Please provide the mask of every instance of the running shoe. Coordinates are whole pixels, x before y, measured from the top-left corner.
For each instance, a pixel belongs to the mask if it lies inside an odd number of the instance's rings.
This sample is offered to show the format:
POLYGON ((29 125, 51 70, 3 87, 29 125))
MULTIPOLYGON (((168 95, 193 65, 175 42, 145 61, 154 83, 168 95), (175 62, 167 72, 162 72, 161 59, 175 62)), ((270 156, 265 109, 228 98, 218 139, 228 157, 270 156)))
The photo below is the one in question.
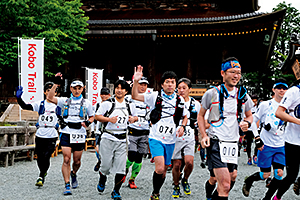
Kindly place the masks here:
POLYGON ((95 172, 99 171, 100 166, 101 162, 100 159, 95 166, 94 169, 95 172))
POLYGON ((257 156, 253 156, 253 163, 256 164, 258 163, 258 160, 257 156))
POLYGON ((249 158, 247 163, 248 165, 252 165, 252 160, 253 159, 249 158))
POLYGON ((179 198, 180 196, 180 189, 179 185, 174 185, 174 189, 173 187, 174 190, 172 196, 174 198, 179 198))
POLYGON ((191 193, 189 183, 185 180, 181 182, 183 183, 182 184, 184 192, 186 195, 190 195, 191 193))
POLYGON ((71 173, 71 180, 72 188, 75 189, 78 187, 77 175, 72 172, 71 173))
POLYGON ((244 196, 248 197, 250 193, 250 190, 252 186, 252 184, 247 183, 247 178, 249 177, 246 177, 245 181, 242 188, 242 192, 244 196))
POLYGON ((129 180, 129 186, 128 184, 129 188, 134 189, 138 188, 137 187, 133 179, 129 180))
POLYGON ((299 188, 299 182, 300 176, 296 181, 293 186, 293 190, 296 195, 299 195, 300 191, 299 193, 300 186, 299 188))
POLYGON ((115 200, 122 200, 120 193, 119 193, 114 190, 111 194, 111 198, 115 200))
POLYGON ((39 187, 42 187, 44 182, 42 177, 38 177, 38 178, 35 185, 39 187))
POLYGON ((151 193, 153 194, 151 195, 149 200, 161 200, 159 198, 159 194, 155 194, 151 193))
POLYGON ((278 199, 276 195, 275 195, 272 200, 280 200, 282 199, 278 199))
POLYGON ((65 195, 72 195, 70 185, 68 182, 66 185, 65 183, 65 189, 63 193, 65 195))
POLYGON ((98 183, 97 188, 97 189, 100 193, 104 192, 105 188, 105 185, 98 183))
POLYGON ((208 198, 205 200, 212 200, 212 198, 208 198))
POLYGON ((154 163, 155 162, 153 157, 152 159, 151 157, 150 163, 154 163))

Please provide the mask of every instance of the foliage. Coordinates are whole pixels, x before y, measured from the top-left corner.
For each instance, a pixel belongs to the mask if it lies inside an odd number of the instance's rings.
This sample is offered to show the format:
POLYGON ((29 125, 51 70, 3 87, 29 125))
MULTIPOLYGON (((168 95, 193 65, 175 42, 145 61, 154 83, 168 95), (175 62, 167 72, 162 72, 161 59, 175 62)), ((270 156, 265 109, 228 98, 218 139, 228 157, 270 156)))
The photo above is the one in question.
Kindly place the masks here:
POLYGON ((289 42, 291 33, 300 33, 300 15, 299 11, 295 8, 290 5, 292 4, 286 4, 283 0, 283 3, 280 3, 272 10, 275 11, 286 9, 286 14, 279 33, 278 35, 273 54, 270 61, 268 70, 262 71, 252 72, 243 74, 243 79, 247 86, 246 86, 250 94, 254 94, 258 95, 262 99, 270 98, 272 92, 270 89, 273 85, 273 80, 280 78, 285 78, 290 85, 296 80, 293 74, 283 74, 281 70, 282 65, 287 56, 289 51, 288 42, 289 42))
POLYGON ((80 9, 81 5, 80 0, 0 0, 0 11, 1 15, 0 22, 0 61, 1 65, 0 70, 6 67, 14 67, 17 65, 18 43, 17 38, 45 38, 44 53, 44 62, 46 74, 51 74, 51 68, 60 66, 68 61, 65 59, 66 53, 83 49, 79 46, 86 40, 82 37, 86 31, 88 17, 84 17, 84 11, 80 9))

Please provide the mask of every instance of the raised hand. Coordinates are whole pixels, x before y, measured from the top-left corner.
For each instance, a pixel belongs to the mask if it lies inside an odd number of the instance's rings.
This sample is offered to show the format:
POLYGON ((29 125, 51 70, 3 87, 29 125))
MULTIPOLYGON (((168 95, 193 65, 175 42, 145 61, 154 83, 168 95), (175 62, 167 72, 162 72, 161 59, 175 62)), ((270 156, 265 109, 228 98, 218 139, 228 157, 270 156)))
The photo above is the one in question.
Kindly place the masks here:
POLYGON ((143 76, 143 67, 140 65, 138 65, 138 66, 134 68, 134 78, 133 76, 134 81, 139 81, 143 76))
POLYGON ((17 98, 21 98, 21 97, 23 93, 23 87, 22 86, 18 86, 16 89, 16 96, 17 98))

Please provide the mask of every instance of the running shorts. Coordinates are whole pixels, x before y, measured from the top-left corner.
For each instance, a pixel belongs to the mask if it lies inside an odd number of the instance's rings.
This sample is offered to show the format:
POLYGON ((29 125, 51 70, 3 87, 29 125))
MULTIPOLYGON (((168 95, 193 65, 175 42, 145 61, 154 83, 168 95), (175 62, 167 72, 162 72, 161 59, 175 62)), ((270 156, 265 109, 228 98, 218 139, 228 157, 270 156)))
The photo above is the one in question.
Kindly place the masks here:
POLYGON ((60 146, 64 147, 68 147, 72 148, 73 151, 82 151, 85 147, 85 143, 70 143, 70 134, 62 133, 61 132, 60 141, 60 146))
POLYGON ((258 151, 257 158, 258 156, 258 163, 257 165, 261 168, 270 168, 272 165, 272 163, 277 163, 282 165, 285 166, 285 150, 284 146, 282 147, 272 147, 264 145, 264 149, 262 151, 258 151))
POLYGON ((152 157, 160 156, 164 156, 165 161, 165 165, 171 165, 171 161, 172 155, 174 151, 175 143, 173 144, 164 144, 160 141, 150 138, 149 139, 149 143, 150 151, 152 155, 152 157))
POLYGON ((135 136, 129 135, 128 135, 129 143, 128 147, 128 151, 132 151, 137 152, 140 154, 147 154, 148 152, 148 135, 135 136))
POLYGON ((177 140, 175 144, 175 149, 173 154, 172 159, 183 159, 184 156, 189 155, 194 156, 195 148, 195 140, 187 141, 189 140, 177 140))

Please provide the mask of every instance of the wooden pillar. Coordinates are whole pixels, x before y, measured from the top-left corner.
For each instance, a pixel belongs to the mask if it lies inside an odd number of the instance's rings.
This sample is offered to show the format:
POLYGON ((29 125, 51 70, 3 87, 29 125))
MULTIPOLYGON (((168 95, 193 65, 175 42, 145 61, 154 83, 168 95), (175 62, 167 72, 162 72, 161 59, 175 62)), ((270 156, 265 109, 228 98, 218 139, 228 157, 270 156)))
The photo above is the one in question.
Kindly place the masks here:
POLYGON ((187 66, 186 77, 191 80, 192 80, 193 76, 193 70, 191 66, 191 58, 188 58, 187 66))

